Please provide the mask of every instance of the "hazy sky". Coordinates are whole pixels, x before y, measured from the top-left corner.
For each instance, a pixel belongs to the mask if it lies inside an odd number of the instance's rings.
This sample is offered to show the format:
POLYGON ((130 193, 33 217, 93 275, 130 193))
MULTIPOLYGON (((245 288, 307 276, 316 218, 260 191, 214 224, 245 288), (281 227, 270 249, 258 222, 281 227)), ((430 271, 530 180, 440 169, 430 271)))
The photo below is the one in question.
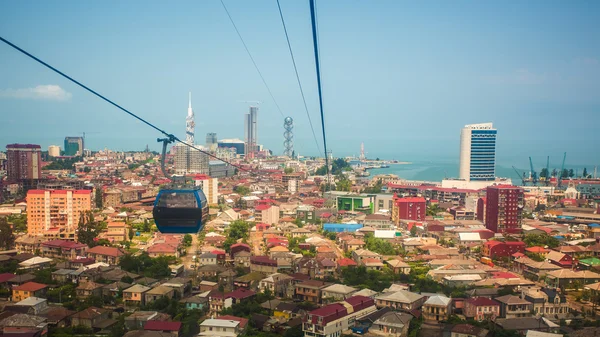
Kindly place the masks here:
MULTIPOLYGON (((321 0, 318 4, 323 88, 328 144, 336 156, 357 154, 363 141, 369 155, 404 160, 458 160, 459 132, 464 124, 493 121, 498 130, 498 163, 522 165, 530 154, 541 165, 549 154, 558 162, 566 150, 570 162, 591 165, 600 164, 600 1, 440 1, 434 2, 321 0)), ((190 1, 0 1, 0 35, 40 57, 140 115, 183 138, 188 91, 192 91, 198 142, 203 144, 206 132, 216 132, 220 138, 243 138, 243 115, 247 110, 247 101, 262 101, 259 114, 259 141, 278 154, 283 151, 283 120, 262 83, 218 0, 190 1)), ((147 145, 158 150, 155 138, 160 135, 5 45, 0 43, 0 147, 15 142, 62 145, 64 138, 86 132, 89 148, 142 149, 147 145)), ((294 75, 275 0, 225 1, 283 112, 295 119, 295 143, 298 154, 317 154, 294 75)), ((310 112, 319 137, 320 131, 308 1, 281 0, 310 112)))

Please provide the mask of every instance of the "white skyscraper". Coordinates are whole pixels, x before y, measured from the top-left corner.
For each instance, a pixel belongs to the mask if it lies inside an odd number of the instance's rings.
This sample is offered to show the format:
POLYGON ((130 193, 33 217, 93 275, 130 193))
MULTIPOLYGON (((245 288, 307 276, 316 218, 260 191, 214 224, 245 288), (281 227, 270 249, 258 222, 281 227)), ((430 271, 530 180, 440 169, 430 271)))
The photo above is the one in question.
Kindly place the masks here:
MULTIPOLYGON (((195 173, 200 174, 209 174, 209 157, 205 154, 184 144, 179 143, 175 147, 176 152, 175 155, 175 168, 176 174, 181 175, 191 174, 195 173)), ((186 143, 199 148, 199 146, 195 144, 195 116, 191 104, 191 91, 189 94, 189 102, 186 120, 186 143)))
POLYGON ((492 123, 482 123, 480 124, 473 124, 467 125, 461 130, 460 147, 460 155, 459 178, 468 181, 491 181, 495 180, 495 149, 497 132, 492 123))

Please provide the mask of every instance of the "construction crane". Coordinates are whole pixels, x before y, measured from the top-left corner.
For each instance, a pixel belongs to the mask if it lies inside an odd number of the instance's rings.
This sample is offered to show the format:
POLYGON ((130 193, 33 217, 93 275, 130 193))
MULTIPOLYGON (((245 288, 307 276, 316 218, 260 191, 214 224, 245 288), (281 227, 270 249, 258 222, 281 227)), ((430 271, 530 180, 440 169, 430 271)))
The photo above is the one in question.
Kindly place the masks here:
POLYGON ((521 179, 522 183, 521 185, 524 186, 526 185, 525 173, 524 171, 522 175, 515 167, 516 166, 512 166, 512 167, 517 174, 517 176, 521 179))
POLYGON ((532 158, 530 156, 529 158, 531 174, 531 178, 533 186, 536 186, 537 184, 537 174, 534 169, 532 162, 532 158))
POLYGON ((558 173, 558 175, 557 186, 560 188, 562 184, 562 178, 565 164, 566 158, 566 153, 565 151, 563 158, 561 169, 558 173))

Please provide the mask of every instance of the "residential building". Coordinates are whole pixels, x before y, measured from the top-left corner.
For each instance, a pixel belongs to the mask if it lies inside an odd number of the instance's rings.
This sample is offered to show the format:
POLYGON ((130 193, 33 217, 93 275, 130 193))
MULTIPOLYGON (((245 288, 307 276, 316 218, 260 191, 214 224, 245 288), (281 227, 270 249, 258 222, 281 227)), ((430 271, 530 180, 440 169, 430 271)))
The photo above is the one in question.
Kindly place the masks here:
POLYGON ((6 154, 6 171, 8 182, 19 182, 25 180, 36 180, 41 178, 41 167, 42 163, 41 158, 41 148, 39 145, 27 144, 10 144, 6 146, 7 153, 6 154))
POLYGON ((478 321, 489 320, 493 320, 500 315, 500 303, 494 300, 484 297, 475 297, 473 298, 469 298, 464 301, 463 312, 466 318, 473 318, 478 321))
POLYGON ((523 188, 510 185, 498 185, 486 187, 486 212, 485 224, 486 228, 497 233, 519 233, 521 230, 523 206, 524 208, 523 199, 524 195, 523 188))
POLYGON ((309 312, 304 319, 302 328, 306 337, 322 337, 341 336, 342 332, 348 330, 357 319, 360 319, 376 311, 377 309, 372 298, 361 296, 355 296, 349 298, 342 302, 331 304, 309 312))
POLYGON ((575 262, 574 258, 570 255, 569 255, 555 251, 550 251, 550 252, 546 254, 545 259, 558 266, 562 268, 571 268, 575 263, 575 262))
POLYGON ((216 265, 217 263, 217 255, 210 252, 206 252, 198 256, 197 260, 200 266, 201 265, 216 265))
POLYGON ((531 288, 523 289, 522 292, 521 297, 533 304, 533 311, 536 316, 543 316, 565 318, 571 310, 566 298, 559 289, 541 288, 533 287, 531 288))
POLYGON ((145 295, 151 288, 140 284, 136 284, 129 288, 123 290, 123 299, 126 305, 140 306, 145 304, 145 295))
POLYGON ((80 283, 76 289, 76 296, 79 298, 86 298, 92 296, 102 297, 102 292, 103 284, 96 283, 92 281, 87 281, 85 282, 80 282, 80 283))
POLYGON ((546 284, 552 287, 558 288, 567 289, 577 290, 583 288, 584 285, 600 282, 600 274, 589 270, 585 270, 575 271, 568 269, 561 269, 557 270, 551 271, 546 274, 546 284))
POLYGON ((12 302, 19 302, 26 299, 30 297, 40 297, 44 298, 48 286, 44 284, 33 282, 28 282, 21 285, 12 288, 12 302))
POLYGON ((49 145, 48 148, 48 156, 51 157, 59 157, 61 151, 60 146, 54 145, 49 145))
POLYGON ((266 278, 262 279, 259 283, 258 288, 263 292, 268 289, 273 295, 281 297, 285 297, 291 285, 293 278, 286 274, 276 273, 270 275, 266 278))
POLYGON ((73 241, 61 240, 50 240, 52 241, 47 241, 41 244, 41 251, 40 249, 41 256, 51 258, 56 258, 72 260, 77 258, 79 256, 85 256, 85 253, 89 246, 79 243, 73 241))
POLYGON ((90 307, 86 309, 76 313, 71 316, 71 327, 80 326, 85 326, 89 328, 97 328, 100 322, 108 320, 110 315, 111 311, 106 309, 94 307, 90 307))
POLYGON ((198 175, 200 174, 194 176, 195 185, 201 188, 206 197, 207 201, 209 205, 218 205, 219 194, 218 191, 218 178, 213 178, 208 175, 198 175))
POLYGON ((267 256, 250 256, 250 269, 253 273, 255 271, 262 272, 268 274, 272 274, 278 272, 278 266, 277 261, 272 259, 267 256))
MULTIPOLYGON (((28 312, 33 314, 38 315, 48 310, 48 303, 47 299, 35 297, 32 296, 14 304, 16 306, 21 307, 25 307, 29 308, 28 312)), ((5 311, 9 308, 5 307, 4 309, 5 311)))
POLYGON ((493 123, 482 123, 480 124, 473 124, 467 125, 461 130, 460 143, 460 149, 459 178, 466 181, 495 181, 495 155, 497 130, 493 128, 493 123))
POLYGON ((352 294, 359 289, 355 288, 341 284, 334 284, 321 289, 323 302, 329 303, 343 300, 352 296, 352 294))
POLYGON ((257 222, 269 224, 271 225, 279 223, 280 214, 278 206, 271 205, 265 204, 260 204, 255 207, 255 221, 257 222))
POLYGON ((84 153, 84 141, 83 137, 65 137, 64 144, 64 155, 67 156, 82 156, 84 153))
POLYGON ((366 214, 370 214, 373 213, 375 201, 375 196, 365 195, 364 194, 358 195, 345 194, 341 195, 337 195, 336 198, 337 211, 343 211, 362 212, 366 214))
POLYGON ((169 321, 149 320, 143 325, 143 330, 148 331, 156 331, 168 334, 173 337, 178 337, 181 331, 182 323, 175 321, 169 321))
POLYGON ((83 212, 91 210, 91 206, 92 198, 90 190, 29 190, 27 194, 27 223, 28 235, 33 236, 44 235, 49 232, 56 231, 60 232, 59 237, 67 239, 74 239, 76 230, 81 216, 83 212))
POLYGON ((395 197, 393 201, 392 218, 393 222, 397 225, 399 224, 400 220, 405 220, 424 221, 426 213, 426 202, 425 198, 421 197, 409 197, 401 198, 395 197))
POLYGON ((236 337, 242 334, 243 330, 239 321, 227 319, 214 319, 210 318, 204 320, 200 325, 200 332, 197 336, 208 337, 236 337))
POLYGON ((489 332, 488 330, 478 327, 476 327, 470 324, 455 324, 450 331, 450 337, 487 337, 489 332))
POLYGON ((146 305, 147 304, 157 300, 158 299, 162 297, 166 297, 170 299, 174 297, 175 291, 173 288, 161 285, 159 285, 145 292, 144 297, 146 305))
POLYGON ((520 241, 510 241, 506 242, 498 241, 488 241, 483 244, 482 255, 493 259, 504 258, 510 258, 513 254, 518 252, 525 253, 525 243, 520 241))
POLYGON ((375 297, 376 304, 378 308, 387 307, 391 308, 395 310, 409 311, 421 308, 426 299, 424 296, 404 290, 397 290, 399 291, 387 292, 375 297))
POLYGON ((114 247, 96 246, 87 250, 86 255, 89 258, 93 258, 97 262, 101 262, 106 263, 110 265, 118 265, 121 257, 126 253, 120 248, 114 247))
POLYGON ((531 312, 533 311, 533 305, 532 303, 517 296, 511 295, 506 295, 495 298, 495 299, 500 305, 500 312, 499 317, 504 318, 514 318, 527 317, 531 316, 531 312))
POLYGON ((322 297, 322 290, 330 284, 321 281, 313 280, 308 280, 302 282, 295 285, 295 297, 300 300, 314 303, 315 304, 320 304, 322 297))
POLYGON ((385 313, 375 320, 369 330, 370 331, 380 335, 386 336, 399 337, 406 337, 408 334, 408 330, 411 319, 412 320, 413 316, 409 314, 401 312, 390 311, 385 313))
POLYGON ((450 316, 451 310, 452 299, 441 295, 433 295, 428 298, 423 304, 422 311, 423 317, 425 321, 432 321, 439 322, 445 320, 450 316))

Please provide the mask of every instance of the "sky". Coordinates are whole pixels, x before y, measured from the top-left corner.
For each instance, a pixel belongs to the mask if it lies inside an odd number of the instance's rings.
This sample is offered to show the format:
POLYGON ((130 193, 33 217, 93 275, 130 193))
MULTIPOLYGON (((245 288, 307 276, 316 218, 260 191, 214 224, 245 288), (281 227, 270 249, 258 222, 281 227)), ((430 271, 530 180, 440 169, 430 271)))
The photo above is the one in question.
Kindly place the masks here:
MULTIPOLYGON (((324 0, 317 3, 325 121, 328 148, 337 156, 358 155, 363 142, 368 156, 409 161, 458 161, 460 129, 466 124, 492 122, 498 130, 497 163, 526 168, 530 155, 538 167, 544 166, 548 154, 554 164, 560 162, 565 151, 571 164, 600 165, 600 42, 600 2, 596 1, 409 1, 324 0)), ((278 154, 283 152, 283 118, 268 93, 225 12, 219 0, 165 2, 161 1, 49 1, 0 1, 0 35, 164 129, 184 138, 189 91, 196 116, 196 140, 202 145, 207 132, 216 132, 219 138, 243 138, 243 117, 250 101, 260 101, 258 141, 278 154)), ((0 42, 0 148, 9 143, 61 144, 66 136, 76 136, 86 131, 86 147, 96 150, 107 147, 118 150, 160 149, 156 139, 160 134, 0 42)), ((295 150, 303 156, 323 153, 308 1, 280 0, 319 147, 315 143, 299 91, 275 0, 224 0, 228 8, 284 115, 294 118, 295 150)))

